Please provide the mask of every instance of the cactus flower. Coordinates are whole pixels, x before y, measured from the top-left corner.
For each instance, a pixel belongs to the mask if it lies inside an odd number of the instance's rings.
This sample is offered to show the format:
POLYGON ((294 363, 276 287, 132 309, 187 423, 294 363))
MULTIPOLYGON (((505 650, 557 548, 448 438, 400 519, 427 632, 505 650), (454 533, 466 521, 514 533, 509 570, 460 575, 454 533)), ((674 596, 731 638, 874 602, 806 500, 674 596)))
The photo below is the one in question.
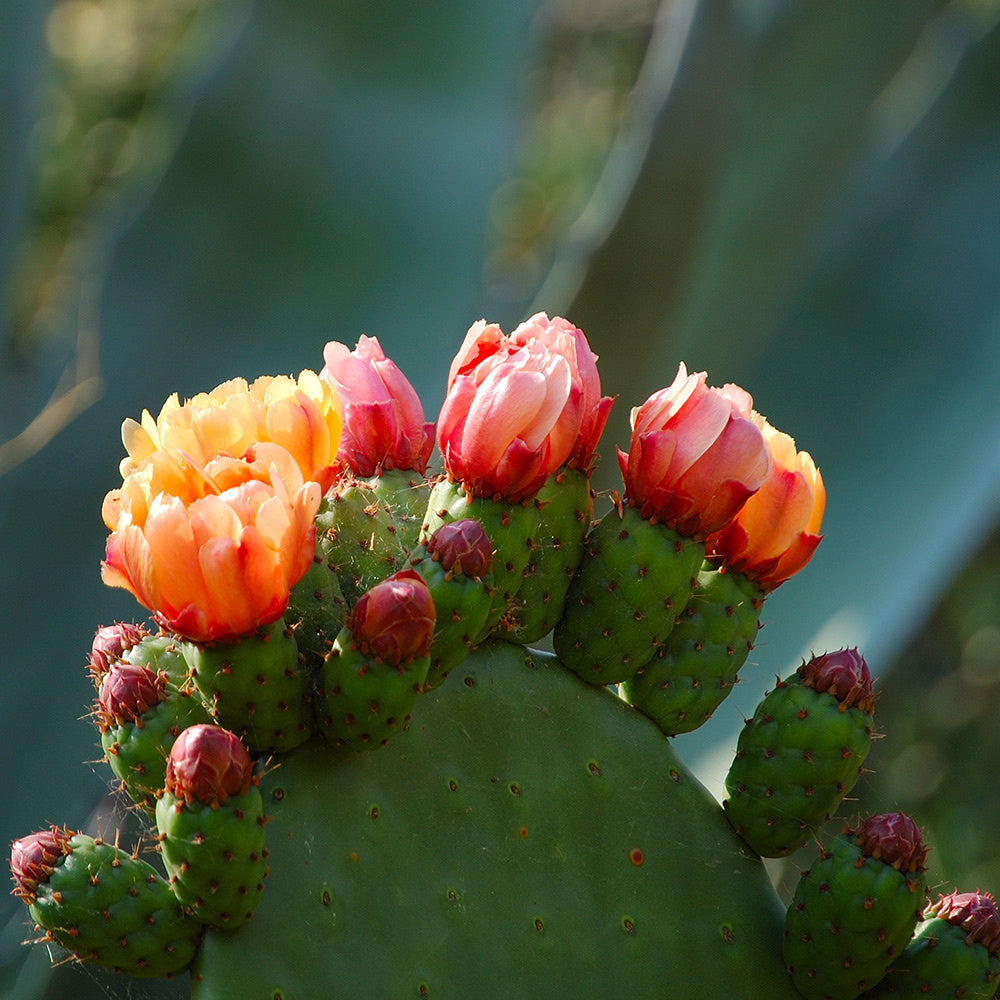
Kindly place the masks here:
POLYGON ((821 539, 819 533, 825 506, 826 494, 821 476, 808 452, 797 451, 792 437, 775 429, 756 413, 753 418, 761 429, 772 455, 771 471, 761 488, 749 498, 730 523, 706 539, 706 553, 720 559, 725 566, 751 577, 765 593, 771 591, 801 569, 810 559, 821 539))
POLYGON ((321 487, 314 481, 303 481, 296 462, 278 445, 258 445, 256 450, 272 461, 265 470, 265 461, 241 461, 223 456, 202 470, 190 469, 186 479, 171 485, 176 492, 156 492, 155 478, 147 475, 151 467, 142 467, 128 477, 120 490, 112 490, 105 499, 103 516, 111 529, 101 575, 106 584, 130 590, 164 627, 196 642, 237 637, 276 620, 285 611, 291 587, 303 576, 313 560, 316 528, 313 521, 321 499, 321 487))
POLYGON ((438 419, 437 440, 449 476, 476 496, 516 502, 535 495, 550 474, 569 462, 589 464, 611 401, 601 400, 593 358, 582 332, 561 318, 551 321, 541 313, 517 329, 515 338, 505 336, 498 325, 479 321, 471 327, 450 368, 447 394, 438 419))
POLYGON ((190 803, 197 802, 208 805, 221 805, 231 796, 238 796, 246 793, 251 783, 253 765, 247 749, 235 734, 216 725, 199 723, 182 731, 172 746, 166 763, 165 780, 166 791, 177 799, 190 803))
MULTIPOLYGON (((286 376, 262 376, 249 385, 243 378, 232 379, 181 404, 176 393, 168 399, 155 419, 145 410, 140 421, 129 418, 122 424, 122 439, 128 455, 120 465, 123 480, 152 459, 160 468, 160 478, 171 475, 165 467, 178 463, 201 468, 221 454, 240 459, 255 445, 266 441, 281 446, 294 458, 304 480, 317 481, 324 493, 333 483, 342 422, 340 401, 332 385, 307 369, 296 380, 286 376)), ((183 472, 172 471, 183 478, 183 472)))
POLYGON ((53 826, 49 830, 40 831, 14 841, 11 847, 10 866, 15 886, 12 892, 29 905, 36 899, 38 886, 48 880, 57 863, 68 851, 68 844, 71 836, 70 831, 53 826))
POLYGON ((434 532, 426 543, 427 554, 447 571, 475 578, 482 578, 491 568, 493 556, 490 540, 480 522, 474 519, 464 518, 443 525, 434 532))
POLYGON ((927 852, 919 829, 913 820, 902 812, 872 815, 864 820, 855 833, 855 842, 864 856, 874 858, 899 871, 912 872, 923 870, 927 852))
POLYGON ((730 383, 720 388, 706 386, 706 372, 689 375, 683 362, 673 383, 650 396, 642 405, 632 411, 632 431, 629 453, 618 452, 627 503, 637 506, 644 518, 661 522, 687 537, 702 538, 726 525, 754 492, 762 485, 771 469, 771 455, 762 433, 752 418, 752 397, 742 389, 730 383))
POLYGON ((355 643, 362 652, 397 667, 419 657, 428 656, 436 621, 436 609, 428 587, 422 578, 412 570, 396 572, 358 598, 348 623, 355 643))
POLYGON ((434 424, 425 422, 421 403, 413 387, 393 361, 386 357, 377 339, 361 336, 354 352, 342 343, 328 342, 324 350, 325 365, 320 376, 335 388, 343 404, 343 428, 337 457, 357 476, 371 476, 383 470, 398 469, 424 473, 434 444, 434 424))

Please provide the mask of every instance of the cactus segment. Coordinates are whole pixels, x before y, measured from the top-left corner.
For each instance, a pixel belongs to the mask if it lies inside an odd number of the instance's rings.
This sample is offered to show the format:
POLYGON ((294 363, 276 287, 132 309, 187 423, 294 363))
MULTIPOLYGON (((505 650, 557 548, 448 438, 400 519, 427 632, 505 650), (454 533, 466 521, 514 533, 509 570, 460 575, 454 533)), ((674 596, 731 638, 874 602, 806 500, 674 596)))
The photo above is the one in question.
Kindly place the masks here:
POLYGON ((169 682, 179 688, 187 685, 190 679, 190 669, 182 642, 173 635, 147 635, 124 652, 121 658, 127 663, 139 666, 146 666, 155 673, 164 674, 169 682))
POLYGON ((511 608, 527 566, 539 517, 537 505, 531 500, 513 504, 498 500, 466 494, 461 484, 442 479, 432 487, 420 537, 423 544, 443 524, 472 517, 481 524, 490 540, 494 550, 492 572, 495 591, 487 621, 487 631, 497 629, 501 634, 506 627, 498 625, 511 608))
POLYGON ((330 647, 334 638, 344 624, 348 609, 340 585, 338 576, 323 558, 317 555, 306 574, 292 587, 284 617, 287 626, 292 630, 296 644, 309 667, 317 669, 330 647))
POLYGON ((722 571, 707 562, 700 573, 690 601, 664 644, 649 663, 622 685, 622 694, 633 706, 652 718, 668 737, 692 731, 706 721, 732 690, 759 630, 758 612, 764 597, 755 583, 743 574, 722 571))
MULTIPOLYGON (((726 777, 727 799, 722 803, 735 829, 759 855, 766 857, 782 857, 803 846, 833 813, 858 780, 873 739, 873 699, 867 665, 863 664, 862 690, 857 700, 810 684, 808 667, 834 657, 851 658, 856 652, 848 650, 812 659, 766 695, 740 733, 735 758, 726 777)), ((848 686, 856 680, 852 672, 848 686)))
POLYGON ((899 813, 869 818, 855 836, 842 838, 801 876, 786 914, 782 951, 792 980, 805 1000, 852 1000, 880 982, 890 965, 909 943, 923 908, 926 886, 923 864, 926 853, 912 820, 899 813), (894 825, 898 820, 917 840, 903 852, 884 851, 865 834, 865 827, 886 821, 894 825))
POLYGON ((196 687, 221 726, 238 734, 253 751, 288 751, 308 739, 313 729, 310 682, 307 670, 301 661, 294 635, 281 618, 270 625, 234 641, 205 644, 186 643, 184 649, 196 687))
POLYGON ((446 684, 422 697, 409 730, 378 751, 333 762, 322 746, 306 745, 260 779, 268 810, 272 873, 254 920, 231 934, 209 930, 192 972, 192 1000, 354 997, 572 997, 581 1000, 633 997, 731 996, 738 981, 745 997, 796 1000, 780 959, 781 909, 762 864, 744 849, 715 802, 677 759, 656 727, 607 691, 583 683, 548 656, 492 641, 472 653, 446 684), (692 898, 708 905, 682 906, 692 898))
POLYGON ((663 525, 644 520, 634 506, 611 510, 594 526, 587 537, 585 555, 569 587, 564 613, 553 632, 553 648, 563 663, 591 684, 605 685, 623 682, 651 661, 668 638, 691 595, 695 580, 704 560, 704 544, 682 536, 663 525))
POLYGON ((536 497, 539 513, 539 523, 521 583, 503 624, 507 630, 498 633, 499 637, 522 643, 533 643, 548 634, 562 615, 570 582, 583 556, 585 536, 590 525, 593 508, 593 500, 588 476, 576 469, 563 469, 549 477, 536 497))
POLYGON ((105 841, 77 833, 67 837, 62 855, 46 878, 38 883, 28 907, 32 918, 46 934, 42 940, 55 943, 82 959, 140 977, 170 976, 183 972, 192 960, 204 928, 184 911, 168 884, 149 864, 105 841))
POLYGON ((994 900, 989 893, 955 893, 939 897, 938 902, 929 906, 911 941, 890 966, 886 975, 876 987, 864 995, 865 1000, 952 1000, 958 996, 967 1000, 994 1000, 1000 975, 1000 922, 994 900))

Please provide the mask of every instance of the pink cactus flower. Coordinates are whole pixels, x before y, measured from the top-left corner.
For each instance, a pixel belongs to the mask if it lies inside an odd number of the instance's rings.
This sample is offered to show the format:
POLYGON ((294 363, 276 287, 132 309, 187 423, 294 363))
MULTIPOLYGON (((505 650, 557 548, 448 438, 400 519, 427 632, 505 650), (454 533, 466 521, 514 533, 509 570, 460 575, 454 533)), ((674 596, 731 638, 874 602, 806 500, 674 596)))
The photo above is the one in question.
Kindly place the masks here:
POLYGON ((329 342, 324 349, 325 366, 320 376, 335 388, 343 404, 343 426, 337 458, 357 476, 371 476, 383 470, 413 470, 423 476, 434 444, 434 424, 425 422, 421 403, 413 387, 393 361, 386 357, 377 339, 361 336, 353 352, 343 343, 329 342))

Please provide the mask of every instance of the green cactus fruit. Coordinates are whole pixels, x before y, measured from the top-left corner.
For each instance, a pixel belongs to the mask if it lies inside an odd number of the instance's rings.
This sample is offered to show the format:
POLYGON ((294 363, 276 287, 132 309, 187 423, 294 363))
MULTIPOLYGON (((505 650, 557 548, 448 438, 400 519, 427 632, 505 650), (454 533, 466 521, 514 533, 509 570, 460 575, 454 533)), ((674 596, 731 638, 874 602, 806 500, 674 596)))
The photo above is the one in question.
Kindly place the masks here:
POLYGON ((346 475, 338 481, 323 499, 316 517, 318 554, 338 575, 342 592, 349 607, 372 586, 405 565, 409 551, 419 532, 421 517, 412 515, 396 498, 401 495, 410 503, 426 502, 426 490, 415 485, 404 491, 397 477, 401 474, 384 473, 382 477, 365 480, 346 475), (395 484, 399 489, 376 488, 382 482, 395 484))
POLYGON ((471 653, 447 683, 422 697, 410 729, 377 753, 353 755, 332 763, 321 745, 306 745, 260 779, 270 818, 272 876, 253 922, 230 934, 209 930, 192 972, 192 1000, 324 1000, 329 997, 560 998, 564 999, 740 997, 797 1000, 780 958, 782 909, 761 862, 742 846, 715 801, 682 765, 656 726, 607 691, 583 683, 547 654, 492 640, 471 653))
POLYGON ((105 841, 54 827, 13 842, 11 853, 11 868, 15 883, 14 892, 28 905, 30 915, 44 935, 40 942, 54 943, 72 953, 77 958, 141 977, 171 976, 183 972, 192 961, 204 928, 189 916, 173 894, 169 885, 148 863, 105 841))
POLYGON ((170 683, 180 688, 188 684, 190 680, 190 667, 187 660, 183 643, 174 636, 166 634, 145 636, 126 650, 122 657, 125 662, 135 665, 145 666, 159 674, 163 674, 170 683))
POLYGON ((755 583, 743 574, 724 571, 706 561, 699 575, 690 601, 664 644, 649 663, 622 685, 622 695, 635 707, 655 721, 665 734, 672 736, 694 730, 706 721, 732 690, 759 630, 758 613, 764 596, 755 583))
POLYGON ((307 740, 313 731, 312 688, 307 666, 300 655, 293 631, 287 627, 283 618, 253 633, 233 641, 202 644, 186 643, 184 648, 194 682, 218 723, 243 738, 254 752, 287 751, 307 740))
POLYGON ((537 505, 532 498, 517 503, 467 494, 461 484, 444 479, 438 481, 431 490, 420 538, 423 543, 443 524, 472 517, 482 525, 493 547, 492 575, 495 590, 487 623, 488 632, 497 627, 511 607, 528 563, 539 516, 537 505))
POLYGON ((903 813, 892 813, 868 817, 858 829, 823 853, 800 878, 786 914, 782 951, 792 980, 805 1000, 852 1000, 879 983, 894 959, 908 945, 924 906, 926 888, 924 864, 927 852, 916 824, 903 813))
POLYGON ((679 535, 664 525, 644 520, 634 506, 612 508, 587 535, 585 555, 569 587, 564 613, 553 632, 553 646, 561 661, 588 682, 603 685, 623 682, 651 661, 668 638, 691 595, 695 580, 704 560, 704 544, 679 535))
POLYGON ((784 856, 804 845, 833 813, 858 780, 873 739, 873 692, 869 667, 856 649, 846 649, 814 657, 766 695, 739 735, 736 755, 726 779, 727 798, 723 806, 734 827, 753 849, 766 858, 784 856))
POLYGON ((507 630, 498 633, 499 637, 523 643, 533 643, 548 634, 562 615, 570 582, 583 556, 585 536, 590 526, 593 509, 593 499, 588 475, 576 469, 563 469, 549 477, 536 497, 539 513, 539 524, 529 552, 528 563, 512 604, 501 626, 507 630))
POLYGON ((436 619, 436 609, 430 591, 418 573, 410 570, 398 572, 372 588, 357 601, 347 626, 338 635, 320 673, 317 715, 321 733, 331 745, 350 750, 372 749, 383 746, 392 735, 408 727, 411 712, 423 690, 430 665, 430 650, 436 619))
POLYGON ((161 854, 175 895, 203 923, 226 928, 239 927, 251 918, 260 900, 268 870, 265 823, 262 801, 248 752, 236 735, 215 725, 198 725, 185 730, 174 744, 167 764, 164 790, 155 811, 161 854))
POLYGON ((99 689, 103 677, 113 662, 122 658, 128 650, 149 635, 148 629, 141 625, 129 623, 116 623, 110 626, 101 626, 96 632, 88 658, 88 671, 96 689, 99 689))
POLYGON ((436 623, 429 653, 430 663, 424 686, 426 690, 436 687, 468 654, 475 642, 483 638, 491 605, 492 583, 492 545, 481 524, 473 519, 463 519, 443 525, 428 538, 426 545, 418 546, 411 560, 413 568, 425 582, 432 596, 436 611, 436 623))
POLYGON ((959 997, 965 1000, 992 1000, 997 991, 997 981, 1000 976, 1000 921, 994 899, 988 892, 955 892, 941 897, 925 911, 923 923, 919 924, 912 940, 890 966, 886 975, 874 989, 864 994, 865 1000, 952 1000, 959 997))
POLYGON ((317 669, 323 658, 329 650, 333 640, 346 621, 347 605, 341 589, 338 576, 321 556, 317 556, 305 574, 291 589, 288 606, 283 616, 287 626, 292 630, 297 647, 309 666, 317 669))
POLYGON ((182 731, 192 725, 212 721, 204 704, 187 683, 179 687, 162 672, 155 673, 147 666, 115 660, 103 675, 95 715, 105 756, 113 773, 120 781, 121 787, 138 806, 151 815, 155 807, 156 796, 163 787, 166 760, 174 741, 182 731))

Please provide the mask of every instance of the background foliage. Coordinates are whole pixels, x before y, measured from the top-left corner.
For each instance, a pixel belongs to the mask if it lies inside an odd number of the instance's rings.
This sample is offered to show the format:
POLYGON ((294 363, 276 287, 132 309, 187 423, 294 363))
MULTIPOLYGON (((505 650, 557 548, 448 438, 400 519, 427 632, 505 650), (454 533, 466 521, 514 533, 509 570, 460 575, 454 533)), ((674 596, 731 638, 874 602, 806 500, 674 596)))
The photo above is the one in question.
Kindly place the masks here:
MULTIPOLYGON (((89 720, 84 657, 97 624, 138 615, 130 597, 100 587, 101 497, 115 483, 121 419, 233 377, 320 367, 324 341, 377 335, 436 414, 449 361, 468 325, 483 315, 510 327, 536 308, 568 316, 590 335, 607 391, 619 394, 597 486, 616 488, 613 444, 626 445, 629 408, 672 379, 678 360, 750 389, 760 410, 816 457, 829 487, 826 538, 812 564, 764 605, 767 625, 738 690, 703 730, 677 740, 679 752, 716 791, 741 723, 768 684, 807 651, 858 644, 881 679, 880 741, 855 808, 907 808, 927 830, 943 887, 1000 889, 994 782, 1000 752, 992 723, 1000 689, 1000 577, 994 528, 1000 494, 1000 4, 993 0, 629 0, 521 0, 500 4, 176 0, 151 6, 128 0, 25 0, 0 10, 0 121, 0 283, 4 290, 0 350, 0 635, 3 641, 2 843, 49 822, 116 825, 101 801, 107 785, 89 720)), ((174 995, 184 984, 123 985, 67 967, 50 974, 43 950, 22 948, 24 911, 12 898, 0 906, 0 996, 174 995)))

